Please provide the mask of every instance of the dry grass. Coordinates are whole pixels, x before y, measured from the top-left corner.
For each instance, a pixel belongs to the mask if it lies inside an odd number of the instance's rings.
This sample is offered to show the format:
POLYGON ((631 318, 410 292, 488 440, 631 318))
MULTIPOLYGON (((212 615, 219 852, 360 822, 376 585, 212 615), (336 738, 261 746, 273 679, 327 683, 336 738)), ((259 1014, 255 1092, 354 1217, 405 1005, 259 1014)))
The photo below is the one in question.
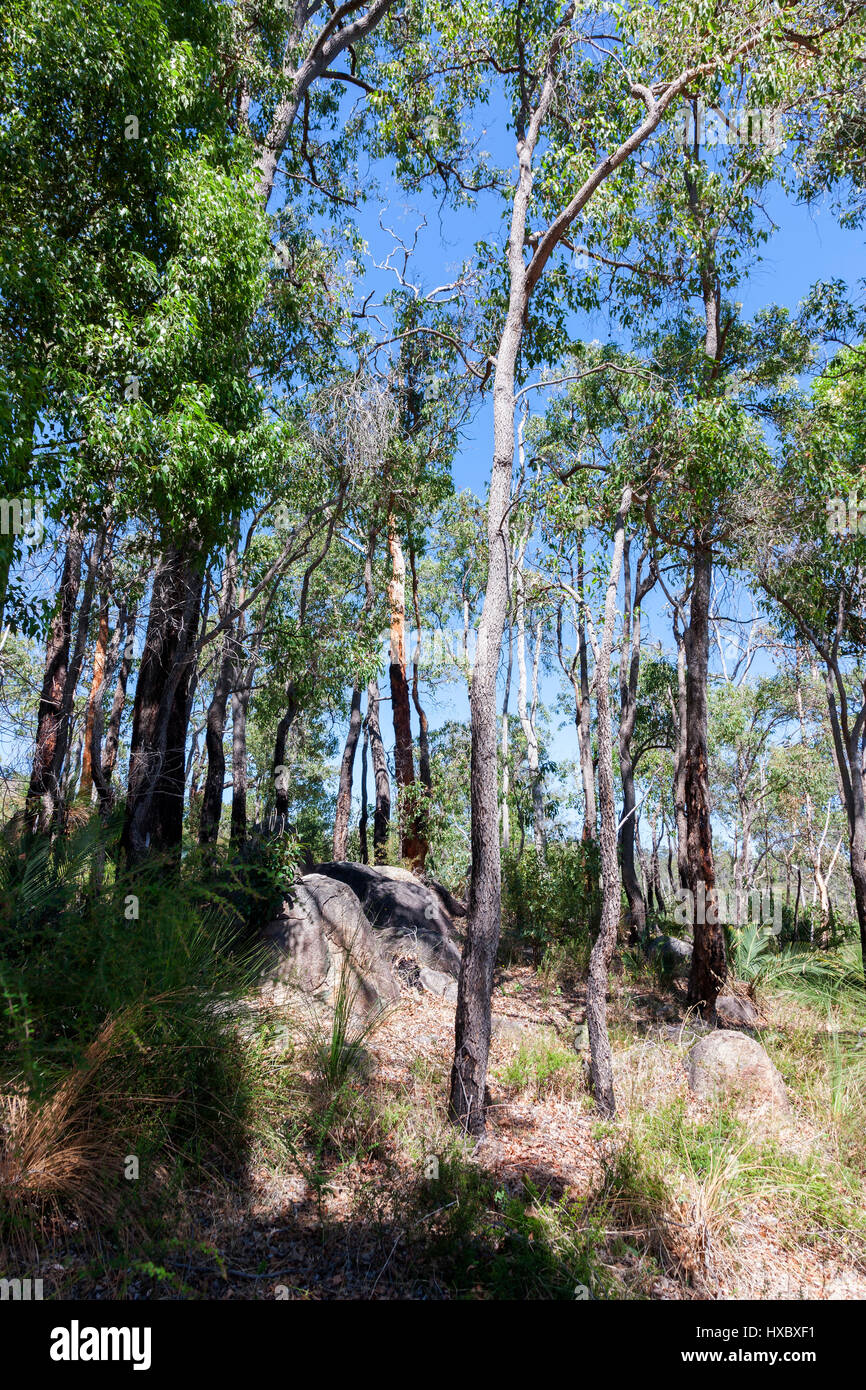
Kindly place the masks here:
POLYGON ((64 1212, 87 1224, 106 1218, 112 1209, 112 1188, 106 1177, 121 1174, 123 1157, 117 1129, 106 1120, 99 1092, 100 1072, 116 1050, 120 1029, 118 1019, 110 1019, 87 1049, 79 1064, 71 1069, 49 1098, 39 1105, 20 1092, 8 1091, 0 1096, 0 1195, 5 1209, 7 1236, 14 1249, 33 1240, 32 1231, 64 1212))

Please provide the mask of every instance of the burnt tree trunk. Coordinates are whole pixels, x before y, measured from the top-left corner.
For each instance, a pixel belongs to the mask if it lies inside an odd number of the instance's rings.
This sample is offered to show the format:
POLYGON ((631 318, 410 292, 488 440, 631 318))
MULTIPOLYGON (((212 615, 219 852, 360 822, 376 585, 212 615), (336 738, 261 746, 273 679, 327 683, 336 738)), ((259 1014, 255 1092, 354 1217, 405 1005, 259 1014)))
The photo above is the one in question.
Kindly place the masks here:
POLYGON ((405 610, 405 563, 394 516, 390 514, 388 522, 388 542, 392 568, 388 591, 390 618, 390 655, 389 674, 395 742, 394 749, 394 766, 397 789, 401 857, 415 866, 426 856, 426 847, 422 846, 416 833, 413 789, 415 780, 410 708, 410 695, 406 669, 405 610))
POLYGON ((375 797, 373 829, 373 858, 375 864, 385 864, 388 860, 388 846, 391 800, 390 783, 384 747, 381 735, 379 712, 379 695, 378 680, 374 677, 368 686, 366 732, 369 742, 374 775, 375 797))
POLYGON ((161 558, 155 574, 143 654, 140 665, 134 705, 127 801, 122 843, 129 864, 134 865, 143 859, 151 846, 174 850, 179 848, 182 830, 185 738, 188 713, 187 700, 194 657, 203 583, 203 558, 171 545, 161 558))

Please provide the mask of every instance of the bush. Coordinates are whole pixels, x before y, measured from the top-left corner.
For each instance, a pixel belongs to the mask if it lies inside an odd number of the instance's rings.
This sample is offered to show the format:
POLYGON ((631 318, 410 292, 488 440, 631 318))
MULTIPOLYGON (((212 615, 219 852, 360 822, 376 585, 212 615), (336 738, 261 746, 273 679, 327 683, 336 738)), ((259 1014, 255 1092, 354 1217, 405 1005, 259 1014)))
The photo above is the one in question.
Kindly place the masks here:
POLYGON ((600 916, 601 900, 599 884, 600 866, 597 846, 591 842, 568 841, 548 843, 542 858, 533 847, 526 847, 521 855, 511 850, 503 855, 503 888, 502 911, 503 935, 507 946, 510 942, 530 946, 534 963, 538 966, 546 953, 561 962, 565 956, 577 969, 586 964, 600 916))
POLYGON ((0 1076, 4 1234, 12 1239, 43 1222, 47 1209, 103 1218, 121 1200, 134 1203, 172 1187, 174 1173, 238 1169, 265 1113, 252 1047, 238 1032, 233 1005, 249 990, 258 973, 259 954, 245 943, 235 900, 238 885, 230 878, 224 895, 213 875, 208 881, 177 866, 153 866, 122 881, 106 874, 105 832, 96 819, 65 840, 8 843, 0 849, 0 895, 3 901, 0 952, 0 1076), (125 1156, 137 1158, 142 1183, 122 1181, 125 1156))

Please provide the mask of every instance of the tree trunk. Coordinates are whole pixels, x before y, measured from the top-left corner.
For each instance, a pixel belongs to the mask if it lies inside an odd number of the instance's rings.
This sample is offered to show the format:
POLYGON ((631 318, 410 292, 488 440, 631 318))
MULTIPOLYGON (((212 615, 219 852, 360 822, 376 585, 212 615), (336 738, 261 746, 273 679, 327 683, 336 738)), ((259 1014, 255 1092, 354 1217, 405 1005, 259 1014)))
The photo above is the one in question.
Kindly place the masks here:
POLYGON ((359 839, 361 863, 369 864, 369 854, 367 828, 368 824, 368 776, 369 732, 368 723, 365 719, 362 753, 361 774, 361 808, 359 822, 359 839))
POLYGON ((203 585, 201 557, 170 546, 162 556, 154 578, 147 632, 139 671, 134 705, 127 801, 122 843, 129 864, 141 862, 151 845, 174 851, 179 848, 182 830, 185 734, 188 714, 187 701, 203 585))
POLYGON ((674 614, 674 633, 677 644, 677 701, 675 709, 676 745, 674 752, 674 798, 677 836, 677 868, 680 888, 686 889, 689 885, 688 832, 686 805, 687 730, 687 690, 685 637, 674 614))
POLYGON ((527 745, 527 761, 533 809, 533 838, 536 852, 540 859, 544 857, 545 843, 543 804, 539 768, 539 750, 534 718, 530 717, 527 701, 526 630, 526 586, 523 562, 526 540, 518 548, 515 558, 515 604, 517 635, 518 681, 518 714, 527 745))
MULTIPOLYGON (((232 621, 224 631, 219 665, 206 718, 206 731, 207 773, 202 797, 199 830, 199 844, 214 844, 218 838, 222 811, 226 766, 224 739, 228 701, 236 683, 237 661, 237 647, 234 630, 235 625, 232 621)), ((233 543, 227 551, 218 610, 220 619, 224 620, 235 605, 238 563, 237 546, 233 543)))
MULTIPOLYGON (((646 903, 638 878, 635 865, 636 809, 633 760, 631 746, 636 720, 640 661, 641 603, 656 581, 651 568, 645 577, 641 571, 646 552, 640 558, 635 579, 634 598, 632 602, 630 544, 626 539, 623 550, 624 598, 622 645, 619 668, 620 718, 618 744, 620 770, 623 795, 622 826, 620 834, 623 882, 629 903, 630 933, 633 943, 646 935, 646 903)), ((647 892, 652 891, 648 881, 647 892)))
POLYGON ((274 811, 278 833, 284 833, 287 827, 289 804, 289 769, 286 761, 289 736, 298 711, 298 704, 294 679, 287 683, 285 712, 277 726, 273 762, 274 800, 274 811))
MULTIPOLYGON (((333 843, 333 857, 335 861, 346 860, 350 818, 355 755, 362 725, 361 707, 362 689, 361 680, 355 679, 353 686, 350 708, 349 726, 342 758, 336 807, 333 843)), ((365 595, 358 626, 359 635, 363 632, 366 619, 372 609, 375 597, 373 577, 373 562, 377 532, 371 529, 368 539, 364 573, 365 595)))
POLYGON ((488 574, 470 693, 471 731, 470 789, 472 863, 465 943, 461 963, 455 1019, 455 1049, 450 1086, 449 1108, 452 1119, 470 1134, 482 1135, 486 1125, 486 1094, 494 971, 500 931, 501 873, 498 829, 498 792, 496 698, 497 667, 509 597, 509 514, 514 453, 514 370, 522 335, 524 310, 528 298, 523 257, 527 206, 532 175, 521 159, 521 182, 515 202, 509 246, 511 289, 507 322, 498 350, 493 386, 494 452, 487 518, 488 574))
POLYGON ((374 775, 375 797, 373 836, 374 864, 387 864, 391 805, 390 782, 379 720, 379 695, 378 680, 374 677, 368 686, 366 733, 369 740, 374 775))
POLYGON ((576 719, 581 775, 584 798, 584 822, 582 836, 584 842, 595 840, 598 825, 595 785, 595 770, 592 751, 590 690, 588 670, 588 658, 585 615, 582 605, 584 597, 584 564, 583 547, 581 543, 578 559, 578 580, 577 589, 581 605, 576 616, 579 666, 579 696, 576 688, 576 719))
MULTIPOLYGON (((126 701, 126 691, 134 654, 134 636, 137 619, 137 605, 133 604, 127 613, 122 609, 118 617, 118 630, 122 647, 122 654, 100 764, 95 754, 92 761, 93 774, 100 802, 100 810, 104 819, 110 813, 114 799, 111 783, 117 757, 122 716, 126 701)), ((101 720, 101 710, 97 710, 97 727, 101 720)), ((98 735, 95 730, 94 737, 98 747, 98 735)))
POLYGON ((610 1045, 607 1028, 607 1002, 608 974, 619 925, 621 892, 617 848, 617 819, 613 777, 613 741, 609 694, 609 679, 616 610, 616 598, 624 547, 625 520, 631 504, 631 487, 623 490, 614 536, 614 545, 605 604, 604 627, 596 665, 596 689, 599 801, 601 817, 600 848, 602 876, 602 905, 600 929, 592 948, 587 989, 587 1022, 590 1042, 592 1083, 597 1106, 603 1116, 612 1117, 616 1110, 610 1045))
POLYGON ((509 851, 511 842, 510 821, 510 813, 508 801, 510 790, 509 747, 509 705, 513 658, 513 630, 509 621, 508 630, 508 655, 505 684, 502 707, 502 721, 501 752, 503 768, 502 779, 501 840, 503 851, 509 851))
POLYGON ((688 870, 694 913, 694 937, 688 1001, 710 1019, 714 1014, 716 998, 726 977, 727 969, 724 934, 717 912, 710 804, 707 740, 708 703, 707 698, 709 651, 709 615, 712 573, 712 550, 697 540, 694 554, 694 575, 688 627, 685 634, 687 665, 686 794, 688 870))
MULTIPOLYGON (((93 794, 94 727, 96 723, 97 707, 101 701, 105 683, 109 638, 109 608, 108 593, 103 593, 100 604, 96 645, 94 655, 93 674, 86 707, 82 767, 78 795, 85 804, 89 804, 93 794)), ((97 744, 96 757, 100 753, 97 744)))
POLYGON ((69 671, 71 636, 80 585, 83 538, 77 526, 73 525, 68 539, 58 594, 58 608, 52 621, 47 643, 43 682, 37 718, 36 741, 27 800, 28 819, 33 821, 40 831, 47 832, 52 824, 59 796, 57 773, 57 756, 61 743, 61 728, 69 671))
POLYGON ((395 742, 394 749, 394 765, 398 799, 398 812, 402 857, 415 866, 424 855, 415 830, 415 809, 411 789, 415 783, 409 688, 406 670, 405 627, 405 563, 394 516, 388 515, 388 542, 392 565, 392 574, 388 589, 390 617, 390 658, 389 673, 395 742))
MULTIPOLYGON (((232 692, 232 794, 230 832, 230 844, 235 845, 244 845, 247 835, 247 808, 248 786, 247 740, 246 735, 249 703, 255 671, 260 635, 256 644, 256 649, 248 661, 241 681, 232 692)), ((242 611, 238 616, 237 639, 238 660, 242 658, 246 626, 246 614, 242 611)))
POLYGON ((419 590, 414 549, 410 533, 409 540, 409 554, 416 633, 416 640, 413 652, 412 697, 419 724, 418 748, 419 762, 419 780, 423 789, 416 816, 415 833, 419 849, 418 871, 423 872, 429 847, 428 829, 432 787, 429 747, 428 720, 420 699, 419 686, 419 661, 422 629, 419 590))

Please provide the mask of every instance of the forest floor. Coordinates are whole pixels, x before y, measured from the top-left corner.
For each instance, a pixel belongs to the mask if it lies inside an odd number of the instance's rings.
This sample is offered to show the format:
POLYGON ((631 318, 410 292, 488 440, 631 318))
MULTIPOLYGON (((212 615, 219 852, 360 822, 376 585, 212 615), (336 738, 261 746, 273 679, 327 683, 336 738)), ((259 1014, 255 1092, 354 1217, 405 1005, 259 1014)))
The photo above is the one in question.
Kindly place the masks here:
POLYGON ((866 1235, 863 1035, 850 1017, 829 1016, 783 994, 759 995, 760 1038, 785 1080, 793 1109, 782 1123, 744 1116, 690 1096, 683 1059, 694 1039, 685 1003, 685 982, 621 968, 612 981, 609 1020, 614 1051, 618 1115, 601 1123, 588 1088, 586 1059, 574 1046, 584 1015, 584 988, 515 964, 499 971, 495 993, 488 1135, 477 1148, 456 1136, 443 1114, 453 1045, 453 1004, 410 985, 359 1048, 353 1072, 336 1085, 321 1075, 322 1020, 298 1021, 298 1008, 261 1007, 246 1028, 280 1100, 282 1146, 260 1144, 250 1151, 245 1177, 184 1193, 182 1216, 148 1254, 111 1263, 73 1260, 52 1267, 62 1296, 280 1299, 429 1298, 866 1299, 866 1235))

